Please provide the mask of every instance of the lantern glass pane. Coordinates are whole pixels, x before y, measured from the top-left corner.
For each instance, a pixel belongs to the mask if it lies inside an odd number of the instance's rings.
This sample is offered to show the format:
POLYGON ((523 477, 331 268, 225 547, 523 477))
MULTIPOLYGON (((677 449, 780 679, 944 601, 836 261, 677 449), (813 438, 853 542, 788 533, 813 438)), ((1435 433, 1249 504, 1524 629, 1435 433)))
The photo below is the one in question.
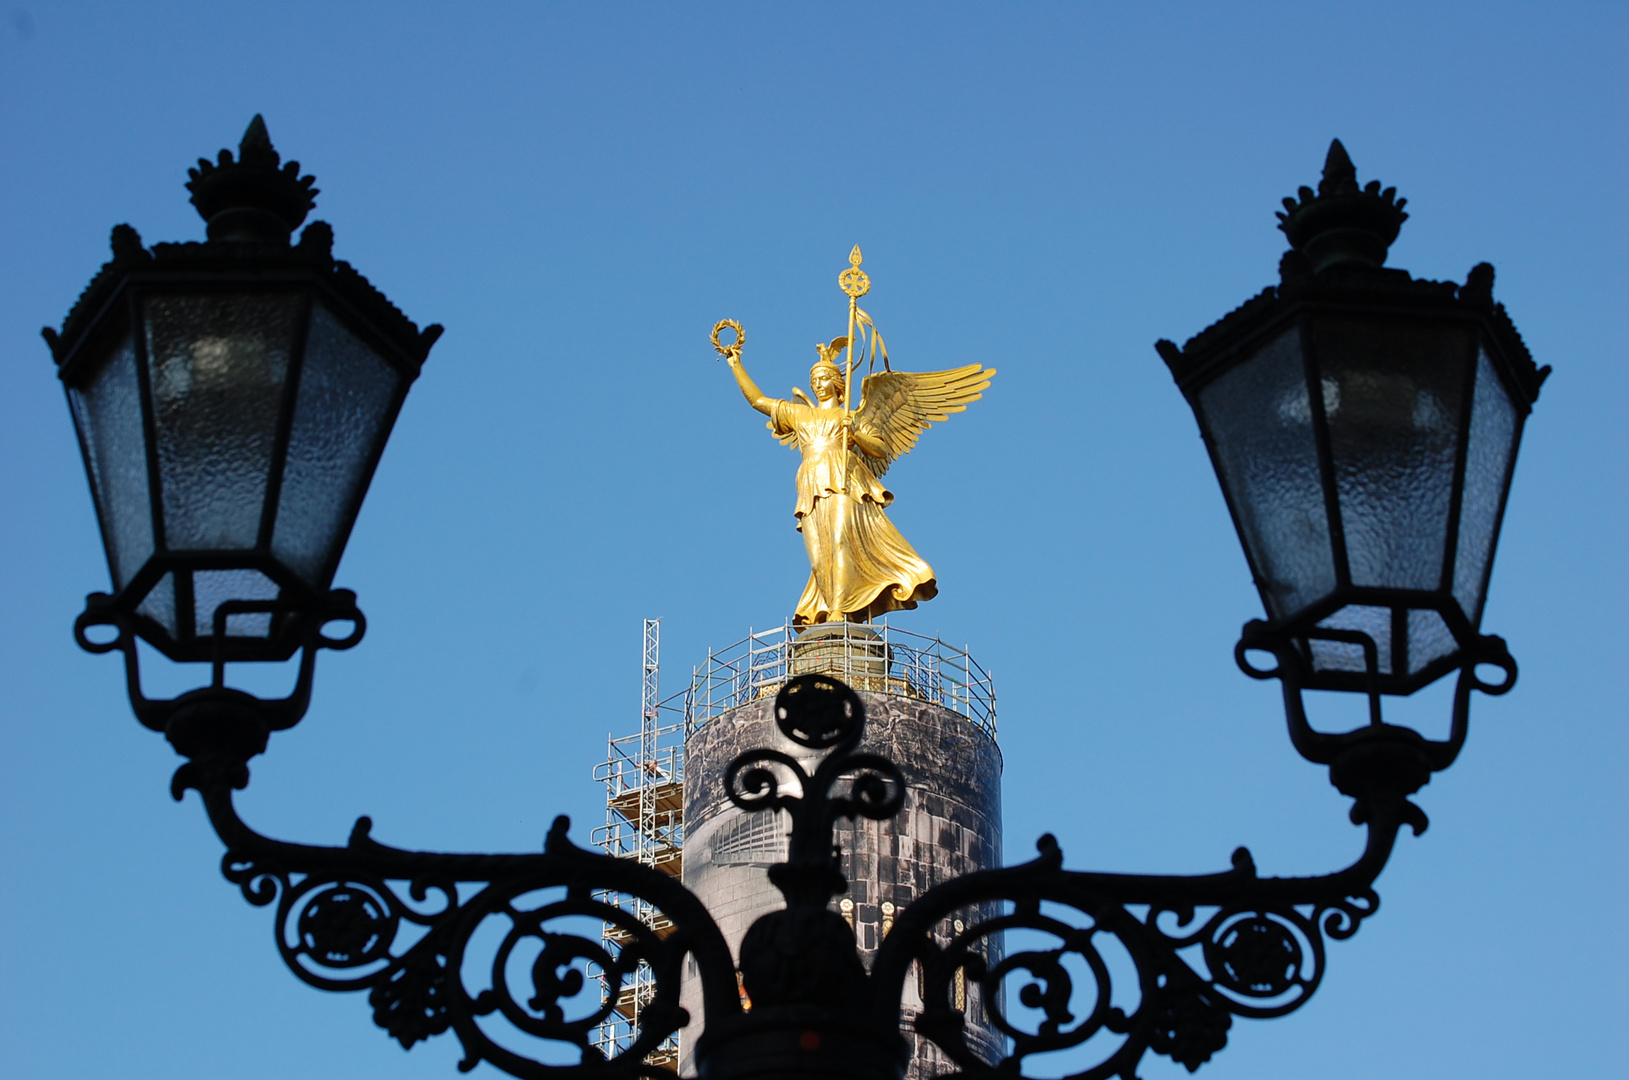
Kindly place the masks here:
POLYGON ((140 614, 151 618, 160 624, 172 638, 179 636, 179 626, 176 614, 175 590, 173 573, 166 572, 144 598, 136 610, 140 614))
POLYGON ((300 301, 296 294, 152 296, 145 307, 166 545, 175 550, 245 550, 255 547, 261 522, 300 301))
POLYGON ((148 471, 134 341, 127 335, 85 388, 69 388, 70 404, 82 439, 87 467, 95 493, 115 590, 121 590, 155 551, 148 471))
POLYGON ((1324 318, 1315 322, 1314 345, 1324 388, 1323 395, 1351 581, 1354 585, 1435 591, 1441 587, 1456 459, 1461 396, 1469 350, 1468 330, 1461 327, 1355 318, 1324 318))
MULTIPOLYGON (((225 570, 199 570, 193 572, 194 632, 200 638, 214 636, 214 613, 221 603, 231 600, 275 600, 279 593, 279 586, 260 571, 249 569, 229 569, 225 570)), ((268 637, 271 629, 271 613, 236 613, 227 616, 225 630, 228 637, 268 637)))
POLYGON ((1256 567, 1259 588, 1270 616, 1280 620, 1334 590, 1335 576, 1326 509, 1298 330, 1291 328, 1251 359, 1227 372, 1200 391, 1200 407, 1224 487, 1235 512, 1242 539, 1256 567))
POLYGON ((1517 414, 1489 358, 1484 351, 1479 353, 1474 391, 1453 589, 1455 597, 1473 626, 1480 625, 1487 572, 1494 548, 1500 510, 1517 430, 1517 414))
POLYGON ((349 525, 348 521, 391 410, 402 375, 354 335, 319 302, 313 306, 309 339, 302 365, 272 544, 273 554, 315 588, 325 589, 349 525))
MULTIPOLYGON (((1376 644, 1378 673, 1392 673, 1392 613, 1390 608, 1365 605, 1347 605, 1319 622, 1318 626, 1325 628, 1360 631, 1368 635, 1376 644)), ((1364 648, 1356 643, 1312 639, 1310 643, 1314 669, 1319 671, 1366 672, 1368 668, 1364 648)))
POLYGON ((1438 611, 1415 609, 1408 612, 1408 656, 1409 674, 1417 673, 1433 662, 1455 652, 1458 646, 1445 620, 1438 611))

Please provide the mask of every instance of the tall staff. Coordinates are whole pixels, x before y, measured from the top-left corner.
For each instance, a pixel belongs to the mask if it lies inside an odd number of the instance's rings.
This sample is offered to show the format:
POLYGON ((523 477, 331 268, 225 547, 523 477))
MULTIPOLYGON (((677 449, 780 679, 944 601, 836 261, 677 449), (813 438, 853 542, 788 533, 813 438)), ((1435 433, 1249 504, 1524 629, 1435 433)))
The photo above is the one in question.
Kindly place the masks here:
MULTIPOLYGON (((846 437, 851 412, 852 392, 852 376, 855 364, 854 345, 857 318, 859 312, 857 301, 869 291, 870 284, 869 277, 861 270, 862 256, 860 247, 856 243, 849 257, 850 267, 839 274, 839 285, 849 298, 848 338, 846 347, 847 357, 845 368, 845 388, 843 400, 843 417, 846 437)), ((846 493, 847 449, 845 444, 841 462, 841 480, 846 493)))

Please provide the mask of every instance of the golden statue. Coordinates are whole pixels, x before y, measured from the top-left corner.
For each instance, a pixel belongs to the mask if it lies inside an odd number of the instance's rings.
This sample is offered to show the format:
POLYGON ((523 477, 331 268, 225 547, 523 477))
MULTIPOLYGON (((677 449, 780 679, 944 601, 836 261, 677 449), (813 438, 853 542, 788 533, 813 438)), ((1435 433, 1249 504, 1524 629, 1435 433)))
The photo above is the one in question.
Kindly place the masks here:
POLYGON ((945 371, 922 373, 893 372, 873 321, 856 303, 870 287, 857 245, 838 281, 849 297, 849 335, 816 346, 820 358, 809 371, 813 400, 794 388, 795 402, 764 396, 740 363, 744 337, 740 324, 726 319, 713 328, 712 342, 727 361, 750 406, 770 417, 767 426, 784 444, 800 450, 795 513, 811 564, 811 575, 794 614, 794 625, 849 621, 862 623, 889 611, 913 608, 938 593, 933 570, 911 547, 884 513, 895 497, 879 481, 896 459, 912 449, 923 430, 980 398, 995 372, 977 363, 945 371), (857 329, 863 346, 869 339, 872 369, 880 355, 884 369, 864 376, 859 407, 851 410, 857 329), (735 332, 735 341, 722 345, 718 336, 727 327, 735 332))

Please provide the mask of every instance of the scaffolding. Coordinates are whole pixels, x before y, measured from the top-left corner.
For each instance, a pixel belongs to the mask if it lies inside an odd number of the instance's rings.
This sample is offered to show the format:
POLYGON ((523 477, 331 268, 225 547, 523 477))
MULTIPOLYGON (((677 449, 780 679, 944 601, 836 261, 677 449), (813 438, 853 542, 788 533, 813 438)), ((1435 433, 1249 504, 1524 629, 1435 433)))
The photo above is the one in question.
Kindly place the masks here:
MULTIPOLYGON (((750 631, 746 638, 720 650, 710 650, 705 665, 693 669, 688 687, 664 699, 660 695, 660 619, 645 621, 639 733, 609 739, 607 758, 595 768, 594 778, 606 786, 606 824, 592 832, 591 841, 613 857, 633 859, 681 879, 684 836, 684 754, 686 738, 696 727, 729 710, 775 693, 788 678, 803 674, 835 674, 857 689, 926 700, 963 715, 994 740, 996 709, 993 676, 963 649, 881 623, 793 627, 790 622, 764 631, 750 631)), ((641 1012, 655 996, 653 972, 642 964, 618 993, 609 1017, 595 1031, 592 1044, 609 1059, 627 1049, 638 1034, 641 1012)), ((646 900, 627 894, 605 891, 596 897, 624 910, 664 938, 674 928, 665 915, 646 900)), ((668 1037, 646 1060, 657 1067, 678 1069, 677 1035, 668 1037)), ((601 940, 614 956, 629 940, 627 933, 607 922, 601 940)))
MULTIPOLYGON (((607 759, 595 768, 595 779, 605 784, 607 795, 606 824, 593 832, 591 840, 609 855, 636 860, 678 878, 682 873, 683 813, 684 691, 665 701, 659 697, 660 619, 646 619, 644 629, 640 726, 638 734, 609 739, 607 759)), ((626 1049, 638 1033, 641 1013, 656 992, 653 972, 643 963, 622 987, 609 1017, 596 1030, 592 1043, 608 1058, 626 1049)), ((673 929, 670 920, 649 902, 629 894, 605 892, 597 898, 627 911, 663 938, 673 929)), ((678 1037, 670 1036, 646 1060, 654 1066, 677 1069, 678 1037)), ((603 934, 604 945, 613 955, 629 942, 627 933, 607 922, 603 934)))
POLYGON ((787 679, 801 674, 833 674, 857 689, 926 700, 965 716, 994 740, 996 733, 996 703, 993 675, 972 658, 968 649, 889 626, 885 621, 871 624, 837 623, 797 628, 790 623, 755 632, 723 649, 709 651, 706 663, 693 671, 690 691, 685 695, 684 718, 687 733, 724 712, 776 692, 787 679))

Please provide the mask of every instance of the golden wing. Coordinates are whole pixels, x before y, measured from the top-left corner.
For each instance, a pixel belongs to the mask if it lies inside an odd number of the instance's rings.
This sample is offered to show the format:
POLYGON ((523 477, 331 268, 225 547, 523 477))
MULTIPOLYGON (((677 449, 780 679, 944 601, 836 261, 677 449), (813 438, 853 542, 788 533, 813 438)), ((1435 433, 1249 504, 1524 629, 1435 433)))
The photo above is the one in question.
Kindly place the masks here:
POLYGON ((877 477, 884 475, 893 462, 913 448, 923 430, 948 418, 949 414, 964 411, 968 404, 981 398, 996 371, 976 363, 940 372, 915 373, 887 371, 868 374, 862 385, 862 399, 855 418, 856 427, 882 440, 885 455, 879 458, 862 452, 865 461, 877 477))

